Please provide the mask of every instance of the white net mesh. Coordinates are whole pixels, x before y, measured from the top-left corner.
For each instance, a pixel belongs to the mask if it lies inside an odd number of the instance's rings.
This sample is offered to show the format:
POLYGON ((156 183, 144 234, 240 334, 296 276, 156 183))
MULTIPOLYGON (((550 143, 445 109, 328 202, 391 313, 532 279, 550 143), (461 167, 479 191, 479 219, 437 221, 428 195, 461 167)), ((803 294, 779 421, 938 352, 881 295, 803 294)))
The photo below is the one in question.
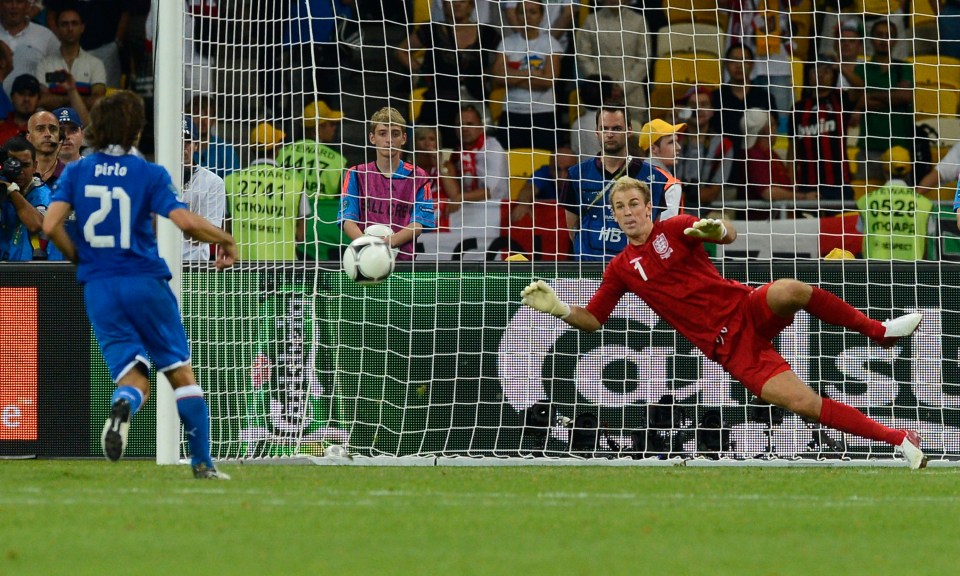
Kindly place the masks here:
MULTIPOLYGON (((404 2, 206 2, 185 3, 185 100, 198 164, 224 180, 220 200, 209 198, 217 180, 190 169, 197 210, 222 216, 240 243, 241 266, 226 275, 208 272, 209 247, 185 246, 184 309, 198 373, 211 401, 216 455, 222 458, 318 453, 334 442, 361 454, 656 456, 888 457, 892 447, 829 430, 763 405, 633 296, 624 299, 602 331, 586 335, 519 305, 519 291, 533 278, 547 279, 567 302, 585 305, 601 279, 603 263, 626 242, 604 205, 607 181, 651 161, 665 170, 663 210, 730 219, 740 233, 737 241, 711 252, 722 275, 753 285, 792 276, 832 291, 877 320, 921 310, 925 319, 915 337, 889 350, 802 313, 775 342, 800 377, 822 394, 853 405, 886 425, 918 429, 934 456, 960 456, 957 313, 959 234, 952 200, 960 163, 949 150, 959 136, 960 58, 927 2, 909 3, 907 12, 887 2, 837 2, 815 9, 811 1, 764 0, 623 2, 445 0, 404 2), (380 286, 358 287, 340 271, 339 256, 347 242, 337 222, 342 190, 382 185, 396 192, 414 165, 426 172, 437 222, 407 249, 416 254, 380 286), (400 155, 377 151, 371 118, 384 107, 394 107, 405 119, 400 155), (683 122, 674 162, 659 138, 683 122), (641 145, 645 124, 663 120, 650 145, 641 145), (365 165, 381 179, 375 183, 353 167, 365 165), (859 261, 823 259, 844 251, 859 261), (502 262, 515 254, 533 262, 502 262)), ((392 223, 397 232, 416 209, 410 196, 381 205, 366 204, 359 224, 392 223)))

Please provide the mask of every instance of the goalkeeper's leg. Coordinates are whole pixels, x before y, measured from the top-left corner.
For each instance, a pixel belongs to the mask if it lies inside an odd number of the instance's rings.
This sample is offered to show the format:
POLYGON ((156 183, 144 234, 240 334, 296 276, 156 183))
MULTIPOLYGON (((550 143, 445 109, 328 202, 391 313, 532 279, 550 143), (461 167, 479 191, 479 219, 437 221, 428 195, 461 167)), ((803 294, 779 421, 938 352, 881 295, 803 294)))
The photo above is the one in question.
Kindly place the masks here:
POLYGON ((763 385, 760 396, 763 400, 789 410, 809 420, 813 420, 837 430, 873 440, 885 442, 898 448, 913 469, 925 467, 927 459, 919 449, 920 439, 917 432, 890 428, 870 418, 855 408, 828 398, 823 398, 800 380, 792 370, 787 370, 772 377, 763 385))
POLYGON ((922 318, 920 314, 910 314, 894 319, 882 322, 870 318, 840 298, 827 291, 796 280, 781 279, 768 285, 767 294, 767 302, 773 312, 779 316, 785 317, 790 316, 802 309, 823 321, 861 333, 883 347, 893 346, 900 338, 911 335, 917 328, 922 318))

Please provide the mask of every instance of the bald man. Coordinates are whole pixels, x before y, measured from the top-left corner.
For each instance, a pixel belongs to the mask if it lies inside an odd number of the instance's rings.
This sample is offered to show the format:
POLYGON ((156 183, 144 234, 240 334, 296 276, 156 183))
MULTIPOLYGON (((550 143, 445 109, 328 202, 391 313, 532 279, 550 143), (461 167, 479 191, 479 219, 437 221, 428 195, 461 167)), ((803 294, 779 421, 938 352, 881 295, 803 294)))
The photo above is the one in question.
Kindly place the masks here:
POLYGON ((58 158, 61 144, 61 131, 58 119, 51 111, 40 111, 35 113, 29 118, 27 128, 27 140, 36 148, 36 172, 44 183, 52 187, 66 165, 58 158))

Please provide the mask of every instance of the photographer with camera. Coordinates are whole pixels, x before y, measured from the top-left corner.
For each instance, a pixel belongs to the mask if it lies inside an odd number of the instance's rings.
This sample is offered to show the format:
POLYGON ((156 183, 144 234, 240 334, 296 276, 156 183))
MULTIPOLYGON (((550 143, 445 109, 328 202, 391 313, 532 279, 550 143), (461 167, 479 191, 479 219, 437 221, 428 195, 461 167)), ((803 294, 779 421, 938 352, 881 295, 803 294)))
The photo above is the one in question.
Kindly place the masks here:
POLYGON ((51 199, 51 189, 34 177, 36 152, 34 146, 23 136, 15 136, 0 146, 0 260, 11 261, 52 260, 63 260, 61 253, 50 243, 48 252, 47 240, 42 235, 43 218, 51 199))
POLYGON ((104 64, 100 59, 82 49, 80 41, 85 29, 84 23, 79 12, 75 8, 61 10, 56 16, 56 26, 54 30, 60 41, 60 47, 58 51, 43 58, 37 66, 36 76, 43 84, 41 88, 41 106, 49 111, 66 106, 76 108, 85 124, 89 121, 89 108, 106 93, 106 76, 104 64))

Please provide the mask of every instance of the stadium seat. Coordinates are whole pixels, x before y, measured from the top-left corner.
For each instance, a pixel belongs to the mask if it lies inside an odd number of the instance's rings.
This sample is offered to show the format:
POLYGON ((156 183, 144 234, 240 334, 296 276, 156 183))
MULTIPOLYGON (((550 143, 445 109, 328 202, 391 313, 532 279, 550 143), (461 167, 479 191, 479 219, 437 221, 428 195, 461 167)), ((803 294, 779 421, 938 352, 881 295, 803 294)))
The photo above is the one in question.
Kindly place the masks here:
POLYGON ((915 114, 920 117, 927 116, 956 116, 960 107, 960 93, 956 89, 946 88, 941 89, 938 85, 925 85, 917 84, 914 90, 914 98, 915 114))
POLYGON ((658 31, 656 37, 656 57, 669 57, 673 54, 686 53, 692 53, 701 57, 710 56, 719 56, 723 51, 725 42, 722 30, 714 24, 699 22, 682 22, 669 24, 658 31))
POLYGON ((928 85, 960 89, 960 59, 947 56, 939 56, 935 54, 919 55, 909 59, 914 65, 914 81, 916 85, 928 85))
POLYGON ((550 151, 546 150, 526 148, 517 148, 508 152, 508 162, 510 181, 510 195, 511 199, 516 199, 520 190, 527 181, 532 177, 534 172, 541 167, 547 165, 551 162, 552 154, 550 151))
POLYGON ((794 87, 794 100, 796 101, 800 99, 804 87, 806 83, 806 79, 804 77, 804 61, 798 58, 792 58, 791 62, 792 70, 792 79, 794 87))
POLYGON ((431 6, 432 0, 413 0, 412 24, 420 24, 429 23, 431 20, 431 6))
POLYGON ((897 0, 855 0, 853 8, 849 12, 856 13, 864 13, 868 15, 877 15, 892 14, 901 8, 901 2, 897 0))
POLYGON ((423 97, 429 87, 420 87, 413 90, 411 94, 410 113, 410 117, 414 122, 419 117, 422 107, 425 101, 423 97))
MULTIPOLYGON (((692 86, 717 86, 721 83, 722 73, 721 60, 717 57, 698 57, 692 53, 675 53, 672 58, 663 58, 655 60, 652 77, 650 104, 651 109, 660 109, 673 110, 675 101, 682 96, 692 86)), ((652 111, 650 115, 655 117, 658 113, 652 111)))
POLYGON ((490 119, 491 123, 495 124, 498 122, 504 107, 506 99, 506 92, 504 88, 500 87, 490 90, 487 100, 487 106, 490 113, 490 119))
POLYGON ((725 30, 728 17, 726 11, 720 11, 716 0, 665 0, 664 5, 667 10, 667 21, 674 24, 684 22, 699 22, 710 23, 725 30))

